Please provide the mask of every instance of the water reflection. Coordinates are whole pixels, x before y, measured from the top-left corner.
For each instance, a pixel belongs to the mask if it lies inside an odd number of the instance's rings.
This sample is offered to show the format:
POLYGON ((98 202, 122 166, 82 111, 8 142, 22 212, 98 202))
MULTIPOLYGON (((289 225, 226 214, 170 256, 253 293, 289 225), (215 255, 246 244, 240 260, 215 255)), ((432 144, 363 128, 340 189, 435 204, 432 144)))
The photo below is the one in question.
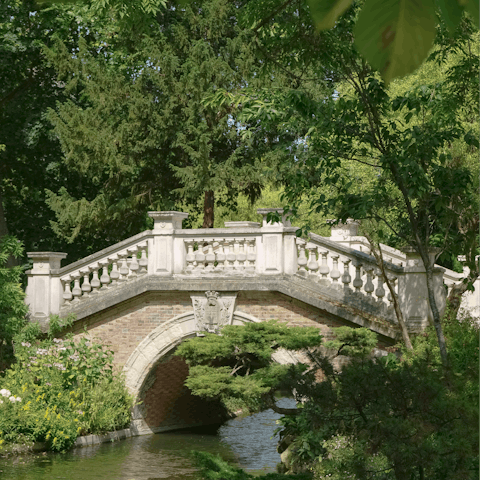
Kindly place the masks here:
MULTIPOLYGON (((233 419, 221 427, 216 434, 200 433, 193 431, 182 431, 137 437, 114 443, 82 448, 63 454, 50 454, 28 457, 0 460, 0 478, 7 480, 37 480, 58 479, 81 480, 151 480, 155 479, 176 480, 187 480, 195 478, 195 470, 190 457, 191 450, 199 450, 221 455, 226 460, 239 465, 248 470, 256 470, 273 471, 280 458, 276 450, 276 440, 271 438, 276 427, 275 420, 281 416, 270 410, 250 417, 233 419)), ((285 407, 293 407, 294 401, 287 399, 282 399, 278 404, 285 407)))

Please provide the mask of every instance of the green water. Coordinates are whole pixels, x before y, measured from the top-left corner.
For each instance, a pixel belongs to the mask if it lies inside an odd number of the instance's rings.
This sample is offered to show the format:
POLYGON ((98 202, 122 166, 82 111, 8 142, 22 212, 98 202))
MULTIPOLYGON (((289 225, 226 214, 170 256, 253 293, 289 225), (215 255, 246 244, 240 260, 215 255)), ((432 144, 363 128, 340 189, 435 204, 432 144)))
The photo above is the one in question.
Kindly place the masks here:
MULTIPOLYGON (((0 460, 0 480, 52 480, 57 479, 80 480, 153 480, 157 479, 184 480, 196 478, 196 470, 190 458, 190 450, 198 450, 221 454, 224 459, 232 462, 250 471, 274 471, 280 457, 276 450, 277 438, 271 439, 276 426, 275 421, 280 417, 271 410, 249 417, 232 419, 220 428, 215 435, 194 431, 180 431, 132 438, 117 442, 78 449, 64 454, 41 454, 0 460)), ((283 399, 277 403, 285 407, 294 407, 294 400, 283 399)))

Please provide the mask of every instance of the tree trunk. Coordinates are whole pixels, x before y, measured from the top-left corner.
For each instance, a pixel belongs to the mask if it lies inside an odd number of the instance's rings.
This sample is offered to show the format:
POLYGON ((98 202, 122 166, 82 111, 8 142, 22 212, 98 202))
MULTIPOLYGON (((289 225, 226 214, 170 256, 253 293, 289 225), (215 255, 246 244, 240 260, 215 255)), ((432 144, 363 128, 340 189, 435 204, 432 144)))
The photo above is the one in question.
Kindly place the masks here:
POLYGON ((214 228, 214 192, 210 190, 211 191, 205 191, 204 206, 204 219, 203 223, 202 228, 214 228))
POLYGON ((383 279, 389 290, 392 297, 393 304, 397 319, 401 329, 403 339, 407 349, 412 350, 413 348, 409 335, 407 327, 398 300, 398 298, 390 281, 386 274, 383 260, 383 256, 380 245, 378 245, 378 250, 369 235, 364 233, 365 236, 370 244, 371 250, 380 268, 383 279))
POLYGON ((449 365, 446 344, 441 323, 441 319, 436 300, 435 295, 433 273, 433 262, 431 262, 428 253, 423 249, 419 249, 423 261, 425 266, 428 297, 429 304, 432 312, 433 320, 439 346, 441 359, 443 367, 447 370, 449 365))
POLYGON ((0 188, 0 239, 4 236, 9 234, 9 233, 4 213, 3 204, 3 198, 2 193, 0 188))

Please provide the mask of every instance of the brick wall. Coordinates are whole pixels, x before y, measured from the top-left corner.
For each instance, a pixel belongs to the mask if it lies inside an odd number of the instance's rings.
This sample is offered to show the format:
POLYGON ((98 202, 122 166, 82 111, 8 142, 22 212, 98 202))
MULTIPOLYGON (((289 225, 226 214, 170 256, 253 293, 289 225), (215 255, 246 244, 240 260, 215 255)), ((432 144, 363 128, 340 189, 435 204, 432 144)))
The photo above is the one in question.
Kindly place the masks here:
POLYGON ((75 326, 76 335, 80 336, 84 334, 82 330, 86 327, 89 335, 111 348, 115 355, 115 363, 118 369, 121 369, 140 342, 152 331, 163 323, 181 314, 192 311, 192 304, 189 293, 182 292, 162 293, 152 292, 132 299, 102 313, 78 322, 75 326))
POLYGON ((287 323, 290 326, 315 326, 319 328, 322 334, 329 339, 333 337, 331 328, 345 325, 345 322, 338 321, 328 314, 297 300, 282 294, 274 292, 239 292, 236 304, 236 309, 253 316, 262 321, 274 319, 287 323))

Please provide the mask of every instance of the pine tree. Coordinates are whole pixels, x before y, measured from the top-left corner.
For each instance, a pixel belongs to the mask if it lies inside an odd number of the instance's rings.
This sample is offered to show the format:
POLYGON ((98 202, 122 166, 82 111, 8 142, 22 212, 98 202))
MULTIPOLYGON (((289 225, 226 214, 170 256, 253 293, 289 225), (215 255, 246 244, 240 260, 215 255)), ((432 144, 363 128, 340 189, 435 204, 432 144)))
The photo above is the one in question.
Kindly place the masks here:
POLYGON ((76 55, 62 43, 50 51, 50 57, 59 72, 63 72, 70 98, 51 111, 49 117, 53 123, 64 153, 65 164, 95 186, 90 195, 75 196, 68 185, 58 192, 50 191, 49 204, 57 214, 56 231, 72 241, 81 232, 108 231, 110 235, 125 236, 126 231, 138 229, 148 210, 172 210, 180 199, 196 204, 199 197, 205 197, 204 228, 213 227, 215 192, 227 190, 232 200, 241 191, 253 200, 259 193, 263 183, 257 158, 266 141, 259 137, 248 144, 243 141, 230 104, 218 109, 204 100, 218 89, 237 90, 248 84, 254 84, 255 60, 253 56, 249 31, 240 29, 236 20, 236 3, 223 0, 208 0, 190 4, 180 9, 169 3, 162 12, 148 19, 148 27, 139 32, 133 28, 105 30, 101 55, 89 51, 84 44, 76 55))

